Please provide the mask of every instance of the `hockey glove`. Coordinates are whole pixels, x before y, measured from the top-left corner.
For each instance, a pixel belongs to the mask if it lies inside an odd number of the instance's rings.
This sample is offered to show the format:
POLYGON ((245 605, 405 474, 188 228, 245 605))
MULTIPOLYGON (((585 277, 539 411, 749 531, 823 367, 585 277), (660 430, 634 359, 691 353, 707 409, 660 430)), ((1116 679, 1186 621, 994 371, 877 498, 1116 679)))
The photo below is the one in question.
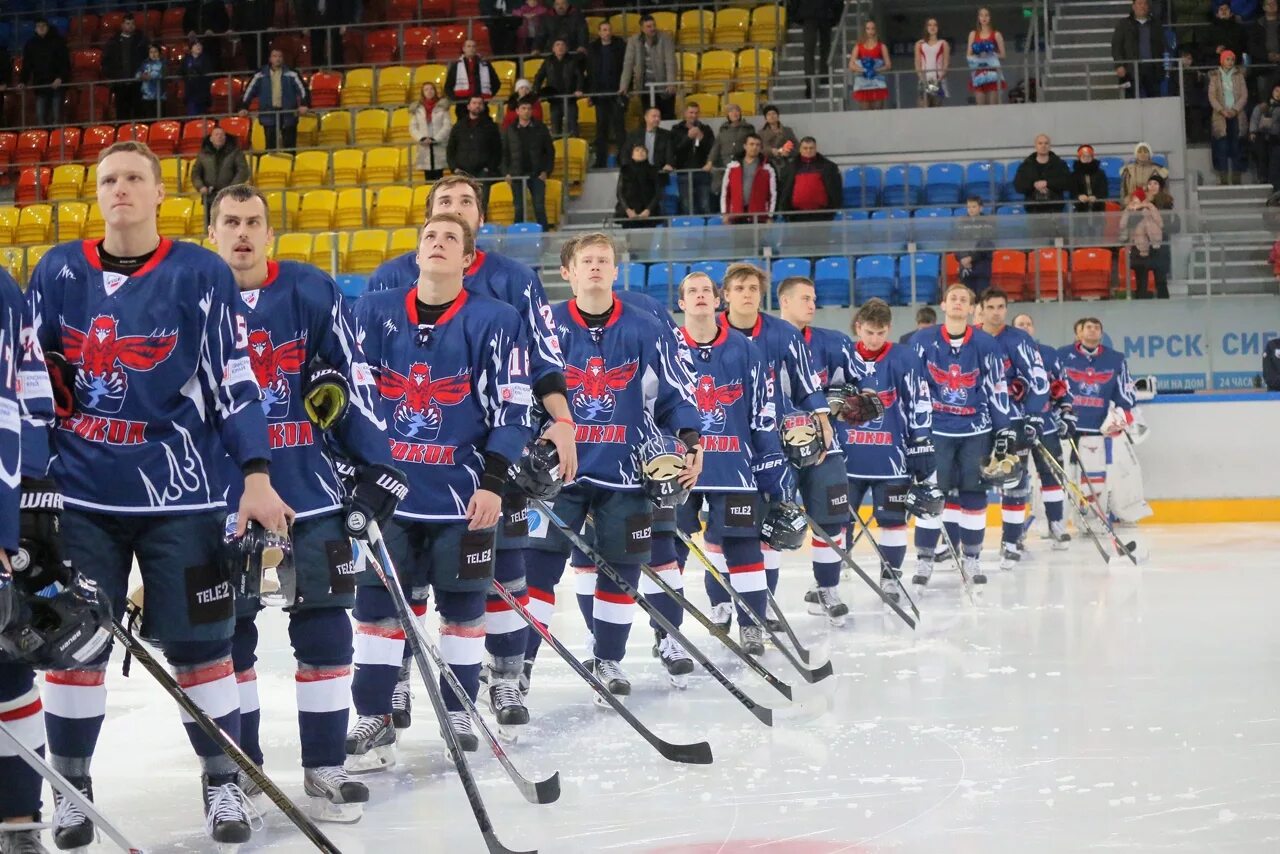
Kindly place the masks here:
POLYGON ((876 392, 871 390, 859 391, 855 386, 849 385, 840 390, 843 397, 843 402, 838 413, 833 408, 832 413, 851 424, 857 425, 878 419, 884 415, 885 410, 884 403, 876 392))
POLYGON ((785 501, 794 496, 796 488, 794 471, 781 454, 774 453, 763 456, 752 466, 758 492, 768 502, 785 501))
POLYGON ((1057 414, 1058 420, 1057 429, 1059 438, 1070 441, 1074 441, 1077 433, 1077 422, 1078 420, 1073 408, 1070 404, 1063 404, 1059 406, 1057 414))
POLYGON ((1033 449, 1044 432, 1044 420, 1042 416, 1036 415, 1029 415, 1022 421, 1020 441, 1018 447, 1019 451, 1033 449))
POLYGON ((367 536, 369 521, 376 521, 381 525, 386 523, 393 515, 397 506, 408 495, 408 485, 405 477, 399 470, 389 466, 377 464, 362 468, 358 473, 346 504, 345 526, 346 532, 351 538, 363 538, 367 536))
POLYGON ((75 396, 76 366, 69 363, 64 355, 57 351, 48 351, 45 356, 45 362, 50 381, 55 413, 60 418, 69 418, 74 414, 76 402, 75 396))
POLYGON ((906 445, 906 466, 916 483, 924 482, 936 472, 935 451, 934 446, 929 438, 906 445))
POLYGON ((346 377, 334 368, 321 364, 312 365, 306 379, 303 397, 304 408, 308 417, 315 426, 325 431, 331 430, 341 419, 345 413, 349 402, 350 387, 346 377))
POLYGON ((992 455, 1002 456, 1001 457, 1014 454, 1017 446, 1018 438, 1018 432, 1011 428, 1004 428, 997 431, 994 436, 992 455))
POLYGON ((1027 385, 1020 377, 1016 377, 1008 381, 1008 393, 1010 398, 1014 401, 1019 403, 1025 398, 1027 391, 1027 385))
POLYGON ((15 581, 29 592, 35 593, 56 582, 70 585, 73 575, 70 563, 63 554, 60 529, 60 519, 63 505, 62 496, 52 480, 27 478, 22 481, 21 490, 18 552, 11 558, 15 581))

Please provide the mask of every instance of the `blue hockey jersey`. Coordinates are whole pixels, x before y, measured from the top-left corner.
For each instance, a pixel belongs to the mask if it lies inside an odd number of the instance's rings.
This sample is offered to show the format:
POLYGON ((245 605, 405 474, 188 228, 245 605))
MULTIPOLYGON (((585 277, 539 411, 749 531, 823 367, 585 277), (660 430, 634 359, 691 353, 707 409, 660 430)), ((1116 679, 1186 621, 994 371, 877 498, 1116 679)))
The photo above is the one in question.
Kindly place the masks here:
POLYGON ((382 417, 390 424, 390 444, 393 463, 407 475, 410 495, 397 508, 397 517, 431 521, 462 520, 485 467, 483 452, 495 453, 514 463, 532 437, 529 351, 525 327, 513 308, 496 300, 464 290, 434 326, 419 325, 416 286, 364 296, 356 305, 356 321, 364 336, 362 346, 375 378, 382 417))
MULTIPOLYGON (((514 307, 525 325, 529 340, 532 374, 529 378, 531 385, 537 385, 546 375, 563 372, 563 361, 544 288, 536 272, 530 267, 504 255, 477 250, 475 260, 464 276, 464 286, 468 292, 483 295, 514 307)), ((375 269, 368 282, 368 293, 406 287, 416 283, 420 274, 415 251, 388 260, 375 269)))
POLYGON ((1049 381, 1037 343, 1025 331, 1009 325, 1005 325, 993 336, 1002 349, 1006 383, 1011 392, 1010 396, 1011 412, 1016 418, 1026 414, 1042 414, 1047 406, 1049 393, 1049 381), (1016 380, 1022 392, 1021 399, 1016 399, 1012 392, 1016 380))
POLYGON ((627 307, 615 295, 610 319, 601 327, 590 329, 573 300, 553 306, 556 328, 565 357, 565 375, 571 411, 575 420, 579 459, 578 480, 621 490, 635 490, 641 488, 635 448, 652 436, 646 421, 675 436, 684 429, 699 430, 701 422, 672 344, 657 320, 647 313, 627 307))
POLYGON ((1077 428, 1081 434, 1099 434, 1112 404, 1123 410, 1131 410, 1136 404, 1134 388, 1125 357, 1117 351, 1101 345, 1092 356, 1077 342, 1059 350, 1064 377, 1072 395, 1073 407, 1078 419, 1077 428))
POLYGON ((697 378, 693 397, 701 420, 701 444, 704 452, 703 471, 694 490, 700 492, 753 491, 757 488, 752 471, 753 462, 767 455, 782 453, 777 427, 773 392, 768 371, 756 346, 736 330, 719 327, 716 338, 708 345, 699 345, 684 328, 681 335, 693 355, 697 378))
MULTIPOLYGON (((788 322, 760 312, 753 328, 746 336, 757 345, 774 381, 776 409, 779 418, 797 410, 812 412, 830 412, 818 376, 812 366, 809 350, 799 330, 788 322)), ((720 325, 730 329, 726 312, 719 316, 720 325)))
POLYGON ((32 301, 33 333, 44 351, 60 351, 78 368, 75 383, 76 412, 53 429, 51 472, 68 505, 92 511, 138 514, 167 514, 203 511, 224 506, 223 457, 228 454, 237 466, 269 457, 266 422, 246 347, 246 327, 238 312, 239 298, 232 272, 217 255, 198 246, 163 239, 153 257, 130 277, 102 270, 95 240, 62 244, 51 249, 33 271, 28 292, 32 301))
MULTIPOLYGON (((330 276, 309 265, 286 261, 268 263, 268 277, 262 288, 240 292, 241 308, 246 323, 249 361, 263 394, 261 405, 266 418, 271 454, 271 471, 274 488, 300 518, 336 511, 341 507, 343 494, 322 434, 310 421, 303 407, 303 386, 307 367, 315 358, 346 376, 351 391, 347 413, 334 428, 332 438, 344 459, 356 465, 391 464, 385 425, 375 410, 373 377, 360 349, 349 310, 330 276)), ((244 486, 240 471, 227 460, 228 506, 237 506, 244 486)))
POLYGON ((885 407, 884 416, 856 426, 841 420, 836 421, 845 447, 846 470, 850 477, 865 479, 904 478, 908 473, 905 462, 907 444, 928 438, 931 434, 933 406, 928 384, 922 375, 920 361, 915 352, 908 346, 886 343, 877 353, 871 353, 858 344, 854 348, 853 378, 860 389, 875 391, 885 407))
POLYGON ((1036 342, 1036 346, 1042 360, 1049 383, 1049 394, 1041 413, 1049 413, 1064 405, 1073 405, 1072 394, 1063 372, 1062 359, 1058 349, 1046 344, 1036 342))
MULTIPOLYGON (((842 387, 847 384, 857 382, 853 369, 853 353, 854 343, 850 337, 836 330, 809 326, 803 330, 802 335, 811 357, 811 365, 818 378, 818 387, 822 390, 842 387)), ((844 448, 837 429, 833 427, 832 443, 828 450, 828 454, 844 454, 844 448)))
POLYGON ((970 326, 959 346, 952 346, 943 323, 922 329, 913 336, 912 345, 921 361, 922 378, 928 383, 933 412, 932 433, 946 436, 964 436, 981 434, 1010 427, 1011 411, 1005 378, 1004 351, 992 336, 970 326))

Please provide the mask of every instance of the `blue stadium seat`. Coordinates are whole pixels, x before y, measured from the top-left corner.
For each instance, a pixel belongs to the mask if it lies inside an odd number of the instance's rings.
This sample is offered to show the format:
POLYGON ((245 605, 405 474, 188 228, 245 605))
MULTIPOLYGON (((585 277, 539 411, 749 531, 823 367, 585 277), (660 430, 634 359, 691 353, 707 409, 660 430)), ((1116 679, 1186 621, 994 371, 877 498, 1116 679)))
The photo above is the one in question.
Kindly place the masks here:
POLYGON ((1109 183, 1113 186, 1119 187, 1120 175, 1124 165, 1124 158, 1113 156, 1105 156, 1099 158, 1099 165, 1101 170, 1107 178, 1109 183))
POLYGON ((771 284, 771 289, 776 301, 779 286, 784 279, 794 276, 801 276, 807 278, 812 278, 812 266, 810 260, 806 258, 788 257, 790 258, 780 258, 774 261, 770 270, 771 284))
POLYGON ((367 277, 362 275, 348 274, 341 274, 337 277, 336 282, 342 294, 347 300, 354 301, 358 299, 365 293, 367 285, 367 277))
POLYGON ((1002 197, 1007 200, 1014 200, 1021 201, 1024 197, 1014 189, 1013 185, 1017 170, 1023 160, 1015 160, 1008 162, 1005 166, 1005 182, 1002 197))
POLYGON ((705 244, 706 219, 702 217, 685 216, 673 218, 670 222, 670 231, 667 235, 668 250, 673 257, 695 257, 702 254, 705 244))
POLYGON ((1152 154, 1152 161, 1163 168, 1168 168, 1168 159, 1166 155, 1162 154, 1152 154))
POLYGON ((815 287, 818 304, 823 307, 839 306, 846 307, 851 304, 851 281, 852 269, 849 257, 827 257, 817 260, 814 266, 815 287))
POLYGON ((910 211, 904 208, 874 210, 870 218, 873 223, 880 223, 875 227, 870 230, 868 245, 861 247, 863 251, 875 253, 880 252, 895 252, 905 250, 911 224, 902 220, 910 221, 910 211))
POLYGON ((894 165, 885 170, 881 198, 883 206, 892 207, 906 206, 910 207, 920 205, 923 198, 924 170, 918 165, 894 165))
POLYGON ((724 275, 728 267, 728 263, 723 261, 702 261, 690 265, 689 272, 700 272, 706 274, 717 286, 723 283, 724 275))
POLYGON ((913 256, 905 255, 898 257, 898 278, 895 304, 911 304, 912 288, 911 276, 913 266, 916 278, 915 287, 915 303, 937 303, 941 270, 941 256, 933 253, 917 253, 913 256))
POLYGON ((951 207, 927 207, 917 209, 913 215, 913 238, 921 249, 943 249, 948 241, 951 233, 953 213, 951 207))
POLYGON ((676 293, 676 287, 688 272, 689 264, 681 262, 659 262, 649 265, 645 292, 661 302, 675 307, 676 293))
POLYGON ((837 221, 866 221, 870 219, 870 212, 866 210, 861 210, 852 209, 848 210, 843 210, 837 213, 836 218, 837 221))
POLYGON ((478 231, 476 237, 476 244, 479 249, 486 252, 500 251, 500 237, 504 232, 504 228, 501 224, 491 223, 485 223, 478 231))
POLYGON ((965 196, 976 196, 989 203, 1000 199, 1006 179, 1004 163, 992 161, 980 161, 967 164, 965 175, 965 196))
POLYGON ((929 166, 926 172, 924 200, 929 205, 957 204, 962 201, 964 178, 964 168, 957 163, 937 163, 929 166))
POLYGON ((536 223, 521 222, 514 224, 507 228, 503 242, 504 253, 529 265, 536 263, 542 252, 542 244, 543 236, 542 227, 536 223))
POLYGON ((1024 206, 1020 204, 998 206, 992 221, 996 231, 995 239, 1000 246, 1000 241, 1017 241, 1030 239, 1029 224, 1024 206))
POLYGON ((620 267, 615 287, 620 290, 644 291, 646 287, 647 269, 645 264, 638 262, 630 262, 620 267))
POLYGON ((883 177, 882 171, 878 167, 865 165, 856 165, 846 170, 843 175, 843 207, 862 208, 872 208, 878 206, 883 177))
POLYGON ((854 295, 856 304, 864 303, 872 298, 879 298, 888 301, 892 301, 895 284, 895 259, 888 255, 869 255, 858 258, 854 267, 854 295))

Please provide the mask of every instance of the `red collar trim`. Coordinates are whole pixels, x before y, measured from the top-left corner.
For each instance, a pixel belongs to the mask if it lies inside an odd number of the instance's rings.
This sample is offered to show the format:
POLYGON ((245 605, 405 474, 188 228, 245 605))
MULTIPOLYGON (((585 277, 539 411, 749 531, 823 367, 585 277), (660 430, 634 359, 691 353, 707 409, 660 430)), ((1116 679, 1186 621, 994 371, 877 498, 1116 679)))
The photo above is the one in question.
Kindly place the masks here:
POLYGON ((267 262, 267 275, 261 287, 266 288, 275 282, 279 276, 279 262, 271 260, 267 262))
MULTIPOLYGON (((974 327, 970 326, 966 326, 964 337, 959 346, 967 345, 972 339, 974 332, 974 327)), ((943 341, 951 346, 951 338, 944 323, 940 325, 940 335, 943 341)))
MULTIPOLYGON (((754 340, 760 335, 763 325, 763 313, 758 313, 756 322, 748 336, 754 340)), ((728 314, 726 310, 720 317, 720 327, 727 329, 731 326, 728 320, 728 314)))
POLYGON ((877 351, 871 351, 865 348, 861 341, 857 341, 855 346, 858 354, 865 362, 878 362, 884 359, 893 345, 891 342, 887 342, 877 351))
POLYGON ((465 271, 464 276, 471 276, 475 275, 485 262, 486 258, 486 253, 482 250, 477 249, 475 255, 472 265, 465 271))
POLYGON ((1103 352, 1105 348, 1103 344, 1100 342, 1095 351, 1092 355, 1086 352, 1081 342, 1077 341, 1073 346, 1080 354, 1086 357, 1091 357, 1099 355, 1103 352))
POLYGON ((689 332, 687 327, 681 327, 680 330, 687 345, 692 348, 699 348, 707 346, 715 347, 720 346, 725 343, 728 337, 728 328, 717 323, 717 333, 715 338, 711 342, 705 343, 696 341, 689 332))
MULTIPOLYGON (((464 288, 450 306, 435 324, 436 327, 442 326, 454 318, 468 300, 468 293, 464 288)), ((406 295, 406 311, 411 325, 416 327, 420 324, 417 306, 417 285, 409 289, 406 295)))
MULTIPOLYGON (((613 295, 612 312, 609 318, 603 326, 607 328, 617 323, 623 310, 623 305, 616 295, 613 295)), ((572 319, 581 326, 585 328, 588 326, 579 309, 577 299, 572 299, 567 306, 572 319)))
MULTIPOLYGON (((146 264, 129 276, 129 278, 139 278, 154 270, 164 259, 172 248, 173 243, 170 239, 162 237, 155 252, 146 264)), ((82 240, 82 249, 91 268, 100 271, 104 270, 98 252, 103 240, 82 240)))
POLYGON ((806 327, 802 330, 802 334, 806 344, 810 344, 812 337, 812 327, 806 327))

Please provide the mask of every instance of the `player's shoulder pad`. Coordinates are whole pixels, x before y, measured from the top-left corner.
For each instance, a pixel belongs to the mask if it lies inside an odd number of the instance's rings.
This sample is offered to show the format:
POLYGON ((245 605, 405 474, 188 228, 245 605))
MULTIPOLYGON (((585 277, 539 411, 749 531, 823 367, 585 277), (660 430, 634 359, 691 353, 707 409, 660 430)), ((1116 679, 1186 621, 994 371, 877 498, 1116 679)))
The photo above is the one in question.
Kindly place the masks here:
POLYGON ((368 292, 371 294, 387 290, 396 290, 402 285, 408 285, 409 281, 405 279, 406 275, 410 275, 414 281, 417 277, 417 271, 416 250, 414 250, 386 260, 375 268, 369 279, 370 286, 376 286, 381 285, 377 290, 368 292), (388 281, 391 285, 382 285, 388 281))
POLYGON ((356 314, 364 318, 374 317, 385 318, 393 315, 398 311, 403 314, 407 294, 413 286, 404 286, 396 288, 367 293, 356 302, 354 308, 356 314))
POLYGON ((466 306, 484 317, 502 321, 507 325, 514 324, 518 326, 523 326, 519 312, 511 305, 503 301, 481 294, 467 292, 467 301, 466 306))

